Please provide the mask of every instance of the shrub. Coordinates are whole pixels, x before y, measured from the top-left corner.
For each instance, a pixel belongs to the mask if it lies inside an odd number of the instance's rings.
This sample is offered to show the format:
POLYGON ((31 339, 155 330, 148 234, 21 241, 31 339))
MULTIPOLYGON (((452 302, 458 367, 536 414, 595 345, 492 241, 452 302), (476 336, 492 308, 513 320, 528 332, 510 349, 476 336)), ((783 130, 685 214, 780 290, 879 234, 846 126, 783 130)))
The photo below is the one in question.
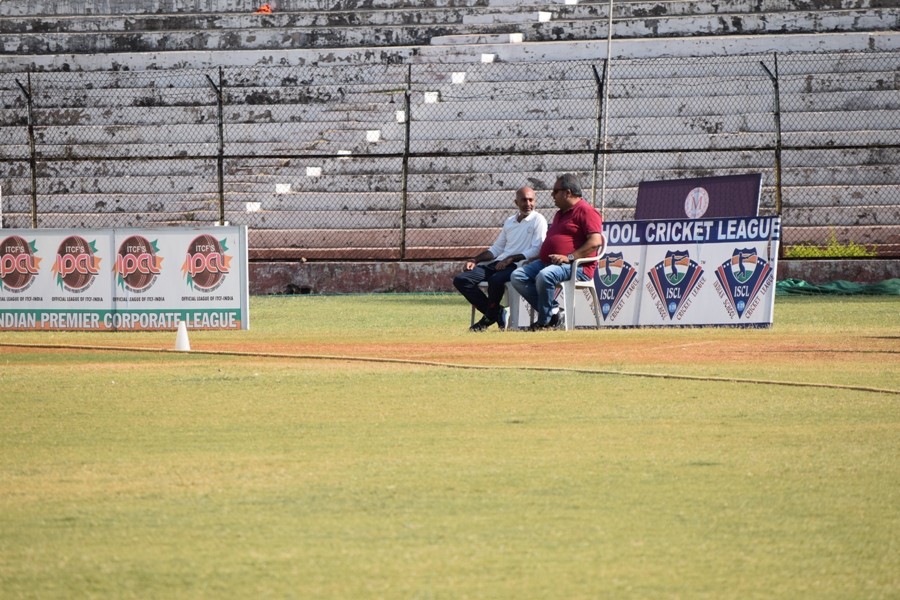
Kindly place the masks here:
POLYGON ((784 259, 813 258, 837 258, 860 257, 872 257, 876 256, 876 248, 874 245, 870 251, 866 246, 849 241, 845 244, 840 243, 836 238, 834 231, 832 230, 825 246, 820 246, 807 243, 802 243, 797 245, 785 247, 784 254, 784 259))

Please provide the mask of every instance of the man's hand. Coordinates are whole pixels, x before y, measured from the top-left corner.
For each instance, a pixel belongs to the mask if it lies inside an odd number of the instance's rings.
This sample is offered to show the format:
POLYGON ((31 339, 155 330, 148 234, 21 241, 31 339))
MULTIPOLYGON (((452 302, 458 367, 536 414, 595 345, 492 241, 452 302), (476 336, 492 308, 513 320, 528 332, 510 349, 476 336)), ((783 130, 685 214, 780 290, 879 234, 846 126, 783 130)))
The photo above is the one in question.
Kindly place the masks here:
POLYGON ((488 250, 486 250, 465 263, 465 271, 471 271, 476 267, 478 263, 486 262, 494 259, 493 254, 488 250))
POLYGON ((521 261, 531 262, 526 260, 525 254, 520 253, 511 255, 498 262, 495 267, 496 271, 501 271, 506 269, 518 262, 521 261))
POLYGON ((569 261, 567 255, 555 254, 550 254, 549 257, 552 264, 557 265, 569 264, 569 261))

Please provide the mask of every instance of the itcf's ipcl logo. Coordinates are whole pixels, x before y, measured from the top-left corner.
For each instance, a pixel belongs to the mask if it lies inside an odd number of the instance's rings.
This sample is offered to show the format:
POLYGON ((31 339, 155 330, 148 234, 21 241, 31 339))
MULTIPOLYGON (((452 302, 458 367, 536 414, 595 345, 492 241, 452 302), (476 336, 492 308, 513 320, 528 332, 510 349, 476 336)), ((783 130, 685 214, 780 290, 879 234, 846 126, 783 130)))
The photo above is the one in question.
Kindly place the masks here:
POLYGON ((85 291, 93 283, 100 271, 100 258, 96 257, 96 241, 88 242, 80 236, 74 235, 65 238, 58 248, 54 265, 51 270, 57 275, 56 281, 59 286, 67 291, 76 293, 85 291))
POLYGON ((118 248, 114 270, 117 274, 117 282, 120 287, 133 292, 143 292, 152 286, 160 274, 163 258, 157 256, 158 248, 156 239, 152 243, 140 235, 134 235, 125 239, 118 248))
POLYGON ((19 236, 9 236, 0 243, 0 290, 5 289, 15 293, 21 292, 32 286, 39 271, 39 266, 42 259, 36 256, 35 241, 29 242, 19 236))
POLYGON ((758 256, 755 248, 749 248, 741 249, 735 248, 732 257, 716 268, 716 278, 723 289, 726 297, 740 318, 759 292, 771 270, 770 266, 765 260, 758 256))
POLYGON ((224 253, 228 250, 225 239, 217 240, 211 235, 205 234, 197 237, 188 245, 185 262, 182 267, 182 272, 185 276, 187 284, 193 289, 195 288, 207 292, 214 290, 223 282, 225 276, 230 270, 231 256, 224 253))

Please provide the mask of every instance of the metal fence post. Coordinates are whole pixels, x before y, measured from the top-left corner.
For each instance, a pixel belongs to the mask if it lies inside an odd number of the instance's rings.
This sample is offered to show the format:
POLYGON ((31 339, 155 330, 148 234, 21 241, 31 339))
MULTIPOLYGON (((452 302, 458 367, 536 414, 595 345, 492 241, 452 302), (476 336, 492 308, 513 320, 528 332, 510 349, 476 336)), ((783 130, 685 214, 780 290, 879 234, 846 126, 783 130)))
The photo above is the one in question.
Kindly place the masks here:
POLYGON ((781 168, 781 156, 782 144, 781 127, 780 94, 778 74, 777 52, 774 55, 774 74, 769 70, 763 62, 759 63, 769 77, 773 84, 774 90, 774 114, 776 139, 775 154, 775 188, 776 214, 780 216, 782 212, 781 168))
POLYGON ((612 47, 613 31, 614 27, 613 22, 613 0, 610 0, 608 8, 607 55, 604 65, 604 83, 603 87, 604 99, 603 103, 604 113, 603 148, 602 189, 601 200, 601 218, 605 218, 605 210, 607 186, 607 166, 609 143, 608 137, 609 109, 608 105, 609 95, 609 80, 611 73, 612 47))
MULTIPOLYGON (((591 65, 597 85, 597 109, 596 118, 597 122, 595 148, 593 164, 592 185, 592 207, 597 208, 596 195, 598 163, 600 152, 600 148, 603 138, 604 133, 602 128, 603 120, 603 97, 604 85, 608 60, 607 58, 604 62, 604 74, 602 78, 598 72, 595 65, 591 65)), ((605 216, 601 209, 601 217, 605 216)))
MULTIPOLYGON (((782 216, 781 154, 782 148, 781 123, 780 100, 780 94, 778 72, 777 53, 774 53, 774 75, 761 60, 760 64, 773 83, 774 91, 774 114, 776 135, 775 158, 775 206, 776 214, 782 216)), ((785 250, 783 242, 778 247, 778 254, 780 259, 783 259, 785 250)))
POLYGON ((36 153, 34 133, 33 106, 31 87, 31 77, 29 71, 27 81, 27 89, 16 79, 16 83, 24 94, 27 102, 27 124, 30 155, 31 200, 31 212, 32 228, 37 228, 37 197, 36 174, 36 153))
POLYGON ((408 182, 408 165, 410 150, 410 128, 411 116, 410 112, 411 104, 410 98, 411 92, 411 65, 407 65, 407 74, 406 89, 404 95, 404 109, 405 113, 404 118, 405 127, 404 150, 402 161, 401 180, 400 232, 400 260, 406 259, 406 231, 408 182))
POLYGON ((224 159, 224 149, 223 106, 224 103, 222 90, 224 86, 223 68, 219 66, 219 82, 218 87, 208 75, 205 75, 216 96, 217 102, 217 173, 218 193, 219 215, 219 226, 225 226, 224 179, 223 167, 224 159))

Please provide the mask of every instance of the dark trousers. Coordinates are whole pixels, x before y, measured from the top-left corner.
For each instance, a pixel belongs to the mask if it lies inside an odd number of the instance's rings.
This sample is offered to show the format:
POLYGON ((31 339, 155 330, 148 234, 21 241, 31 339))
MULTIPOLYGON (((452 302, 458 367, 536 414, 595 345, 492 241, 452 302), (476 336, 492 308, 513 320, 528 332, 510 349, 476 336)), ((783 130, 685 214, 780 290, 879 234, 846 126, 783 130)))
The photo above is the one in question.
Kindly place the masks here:
POLYGON ((498 261, 483 265, 476 265, 473 270, 461 273, 455 277, 453 283, 457 290, 481 313, 495 321, 499 320, 501 307, 500 303, 505 291, 505 284, 510 281, 511 274, 516 268, 515 263, 511 263, 507 268, 499 271, 494 269, 498 261), (479 289, 478 284, 484 281, 488 281, 488 294, 486 295, 479 289))

